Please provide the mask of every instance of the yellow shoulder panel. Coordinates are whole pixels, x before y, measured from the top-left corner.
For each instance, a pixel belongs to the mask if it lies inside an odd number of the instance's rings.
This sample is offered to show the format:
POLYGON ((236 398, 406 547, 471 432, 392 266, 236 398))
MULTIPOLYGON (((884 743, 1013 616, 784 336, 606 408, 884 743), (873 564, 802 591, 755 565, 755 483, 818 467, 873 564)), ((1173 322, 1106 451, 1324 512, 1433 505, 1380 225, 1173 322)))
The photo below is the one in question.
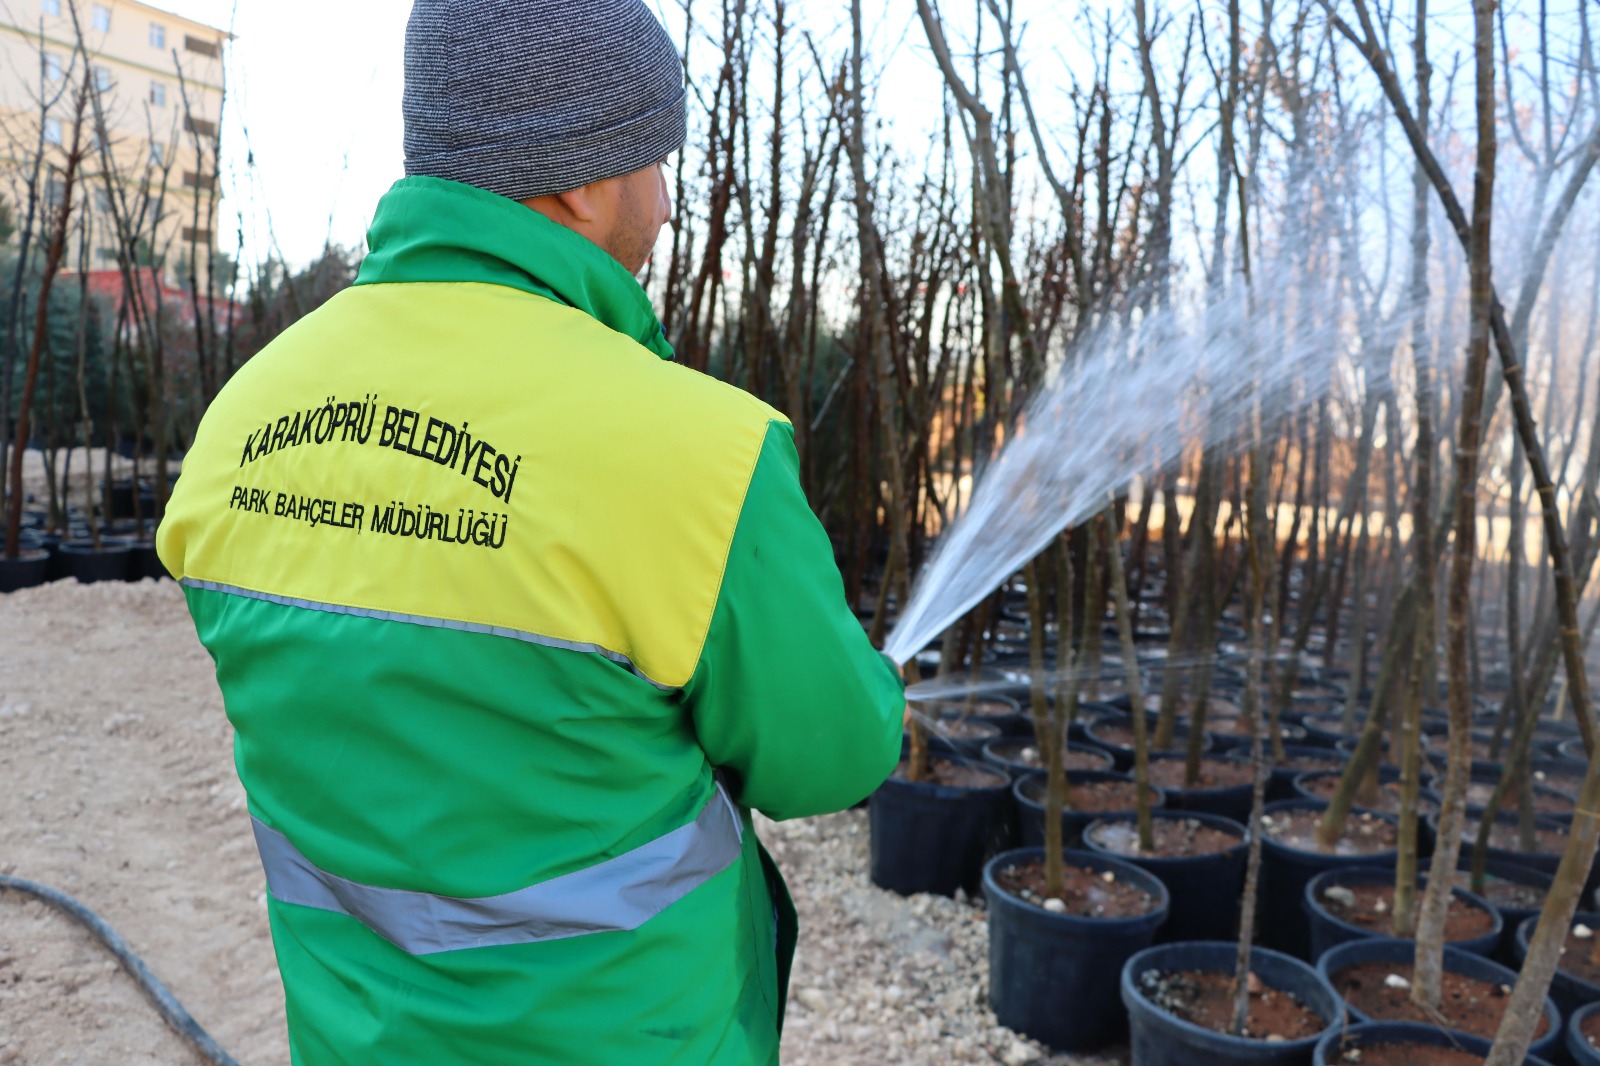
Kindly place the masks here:
POLYGON ((699 660, 738 516, 768 425, 783 417, 746 393, 657 357, 579 311, 504 287, 474 283, 370 285, 347 290, 282 336, 235 375, 204 418, 160 532, 161 557, 176 576, 285 599, 510 632, 525 639, 605 653, 667 688, 685 685, 699 660))

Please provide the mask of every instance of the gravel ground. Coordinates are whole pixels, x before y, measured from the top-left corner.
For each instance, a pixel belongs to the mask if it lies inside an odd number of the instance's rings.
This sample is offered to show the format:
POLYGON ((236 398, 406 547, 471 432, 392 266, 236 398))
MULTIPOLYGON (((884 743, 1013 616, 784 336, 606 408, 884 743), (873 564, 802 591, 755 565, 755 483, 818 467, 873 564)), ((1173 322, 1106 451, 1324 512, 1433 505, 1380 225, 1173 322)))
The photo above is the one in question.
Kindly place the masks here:
MULTIPOLYGON (((195 641, 178 590, 170 582, 79 587, 65 582, 0 598, 0 873, 41 881, 75 895, 110 922, 216 1038, 247 1066, 288 1063, 283 1006, 265 920, 263 885, 231 760, 231 738, 206 654, 195 641)), ((986 926, 981 906, 933 897, 902 898, 873 888, 867 880, 867 827, 864 812, 779 824, 761 821, 759 830, 788 876, 801 915, 802 937, 792 985, 783 1057, 790 1066, 830 1064, 990 1064, 1067 1066, 1126 1063, 1125 1052, 1101 1057, 1054 1057, 997 1025, 986 1005, 986 926)), ((48 908, 0 893, 0 1064, 184 1064, 198 1061, 160 1021, 129 980, 86 933, 48 908)))

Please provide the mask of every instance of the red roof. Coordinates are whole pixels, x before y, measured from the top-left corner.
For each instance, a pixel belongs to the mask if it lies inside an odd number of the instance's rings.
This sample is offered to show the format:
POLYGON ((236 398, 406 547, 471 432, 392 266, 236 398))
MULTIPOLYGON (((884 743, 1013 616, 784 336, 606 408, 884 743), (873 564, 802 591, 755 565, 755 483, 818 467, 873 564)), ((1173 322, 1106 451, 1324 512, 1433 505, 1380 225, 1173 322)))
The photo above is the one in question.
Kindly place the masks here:
MULTIPOLYGON (((193 320, 194 305, 188 290, 167 285, 156 267, 143 267, 135 275, 146 306, 158 299, 170 309, 177 310, 189 321, 193 320)), ((119 270, 95 270, 86 273, 89 293, 116 303, 122 300, 126 289, 123 272, 119 270)), ((225 298, 216 298, 214 304, 218 325, 226 325, 231 311, 233 322, 239 321, 242 308, 225 298)), ((207 298, 203 293, 199 301, 203 305, 207 303, 207 298)))

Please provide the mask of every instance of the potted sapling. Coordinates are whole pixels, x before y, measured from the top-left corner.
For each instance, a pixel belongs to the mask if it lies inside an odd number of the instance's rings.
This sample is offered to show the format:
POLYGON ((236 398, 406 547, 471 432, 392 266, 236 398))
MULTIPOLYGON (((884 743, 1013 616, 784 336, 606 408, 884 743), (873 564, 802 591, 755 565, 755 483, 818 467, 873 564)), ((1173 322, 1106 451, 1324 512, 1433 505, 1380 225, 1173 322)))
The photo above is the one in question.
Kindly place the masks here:
MULTIPOLYGON (((983 872, 989 929, 990 1003, 999 1022, 1057 1049, 1074 1051, 1095 1049, 1115 1041, 1125 1030, 1125 1015, 1118 1005, 1115 976, 1128 958, 1151 943, 1167 915, 1170 895, 1160 880, 1139 868, 1102 854, 1065 849, 1063 815, 1070 802, 1062 742, 1067 708, 1076 695, 1074 691, 1050 705, 1036 686, 1034 708, 1046 765, 1042 799, 1041 846, 1014 850, 994 857, 983 872)), ((1058 666, 1065 678, 1074 678, 1071 557, 1063 536, 1057 554, 1059 573, 1056 613, 1061 632, 1058 666)), ((1090 631, 1081 644, 1098 638, 1090 631)))
MULTIPOLYGON (((1233 1062, 1291 1066, 1305 1061, 1315 1043, 1338 1024, 1342 1014, 1337 997, 1320 974, 1298 959, 1254 945, 1253 930, 1261 867, 1261 835, 1250 833, 1241 924, 1237 942, 1215 941, 1178 942, 1150 949, 1128 961, 1121 978, 1121 996, 1129 1009, 1134 1061, 1142 1066, 1191 1066, 1196 1062, 1233 1062)), ((1243 708, 1253 724, 1251 746, 1254 768, 1252 825, 1259 824, 1264 811, 1267 770, 1259 694, 1263 648, 1261 619, 1267 568, 1260 482, 1252 476, 1247 544, 1250 578, 1250 662, 1243 708)), ((1260 469, 1260 449, 1254 451, 1251 466, 1253 474, 1260 469)))

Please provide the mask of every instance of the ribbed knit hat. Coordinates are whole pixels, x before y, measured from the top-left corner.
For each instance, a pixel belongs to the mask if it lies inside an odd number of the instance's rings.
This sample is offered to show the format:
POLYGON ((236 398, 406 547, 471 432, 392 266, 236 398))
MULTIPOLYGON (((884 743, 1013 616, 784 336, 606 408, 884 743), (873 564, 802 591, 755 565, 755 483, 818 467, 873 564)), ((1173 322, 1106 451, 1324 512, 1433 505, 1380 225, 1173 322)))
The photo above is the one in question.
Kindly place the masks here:
POLYGON ((658 163, 683 145, 687 126, 683 67, 671 38, 641 0, 415 0, 406 35, 404 107, 406 174, 460 181, 516 200, 565 191, 658 163))

